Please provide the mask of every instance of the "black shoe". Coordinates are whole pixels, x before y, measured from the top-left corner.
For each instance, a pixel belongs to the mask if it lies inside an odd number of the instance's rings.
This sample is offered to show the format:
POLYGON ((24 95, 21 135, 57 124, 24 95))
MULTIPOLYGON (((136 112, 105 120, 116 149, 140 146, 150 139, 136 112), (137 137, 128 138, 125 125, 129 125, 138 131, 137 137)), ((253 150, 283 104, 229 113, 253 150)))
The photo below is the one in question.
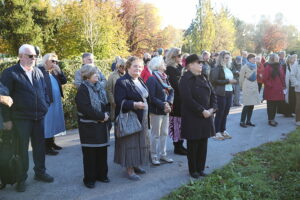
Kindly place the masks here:
POLYGON ((202 171, 199 173, 199 176, 205 177, 207 174, 202 171))
POLYGON ((0 190, 4 189, 6 186, 6 184, 0 184, 0 190))
POLYGON ((181 155, 187 155, 187 151, 183 146, 183 141, 179 141, 177 142, 173 142, 174 148, 174 154, 181 155))
POLYGON ((104 183, 109 183, 110 181, 111 180, 107 177, 103 178, 100 178, 96 180, 104 183))
POLYGON ((34 179, 38 181, 47 182, 49 183, 54 181, 54 178, 48 174, 46 173, 42 174, 35 174, 35 175, 34 179))
POLYGON ((46 148, 45 154, 47 155, 51 155, 54 156, 58 154, 60 152, 55 151, 51 148, 46 148))
POLYGON ((240 122, 240 126, 244 128, 247 128, 247 126, 244 122, 240 122))
POLYGON ((56 145, 58 144, 53 143, 52 146, 53 149, 56 150, 61 150, 62 148, 63 147, 56 145))
POLYGON ((147 172, 145 170, 139 167, 134 167, 134 172, 137 174, 144 174, 147 172))
POLYGON ((93 182, 85 182, 84 180, 84 184, 87 188, 91 189, 95 188, 95 183, 93 182))
POLYGON ((194 173, 190 173, 190 176, 196 179, 200 177, 200 174, 197 172, 192 172, 194 173))
POLYGON ((249 126, 256 127, 254 126, 256 125, 251 122, 247 122, 246 125, 249 126))
POLYGON ((26 190, 26 188, 25 181, 21 181, 23 182, 18 182, 16 186, 16 191, 19 192, 25 192, 26 190))

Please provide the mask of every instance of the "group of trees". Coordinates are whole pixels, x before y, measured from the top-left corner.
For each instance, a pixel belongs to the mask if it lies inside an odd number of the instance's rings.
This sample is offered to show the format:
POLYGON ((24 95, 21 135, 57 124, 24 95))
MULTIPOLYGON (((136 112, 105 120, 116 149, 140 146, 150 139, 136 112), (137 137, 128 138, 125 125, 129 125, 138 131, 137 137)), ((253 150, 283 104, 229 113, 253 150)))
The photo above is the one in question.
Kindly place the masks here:
POLYGON ((80 55, 83 52, 93 52, 100 59, 104 59, 111 58, 117 55, 123 56, 132 55, 140 55, 146 51, 154 51, 160 47, 167 48, 174 45, 181 46, 182 44, 183 31, 175 28, 171 26, 161 29, 161 20, 156 7, 148 3, 144 3, 140 0, 33 0, 5 0, 0 2, 0 53, 4 53, 12 55, 17 55, 17 51, 20 45, 24 43, 28 43, 39 46, 43 52, 56 52, 62 58, 69 58, 80 55))
POLYGON ((211 0, 199 0, 196 17, 192 22, 189 28, 184 32, 184 42, 183 49, 187 52, 195 52, 199 53, 203 50, 207 50, 213 52, 217 52, 225 49, 230 51, 234 54, 239 54, 241 50, 246 50, 250 52, 261 53, 265 53, 276 52, 282 50, 286 50, 289 52, 298 52, 300 49, 299 31, 295 26, 284 24, 284 16, 280 13, 276 15, 273 21, 263 15, 260 20, 256 25, 247 23, 231 15, 228 9, 222 8, 218 10, 214 9, 211 4, 211 0))

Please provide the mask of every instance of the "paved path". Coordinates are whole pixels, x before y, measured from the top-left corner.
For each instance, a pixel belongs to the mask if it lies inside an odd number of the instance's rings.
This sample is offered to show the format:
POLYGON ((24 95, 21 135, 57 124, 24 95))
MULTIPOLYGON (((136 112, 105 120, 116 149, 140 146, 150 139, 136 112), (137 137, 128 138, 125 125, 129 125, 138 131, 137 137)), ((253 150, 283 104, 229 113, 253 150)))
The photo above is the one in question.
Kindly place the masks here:
MULTIPOLYGON (((172 164, 166 164, 156 167, 153 166, 147 167, 147 174, 143 175, 141 181, 135 182, 129 180, 125 178, 124 170, 113 162, 114 142, 112 140, 108 155, 109 169, 109 176, 112 182, 108 184, 98 182, 95 189, 88 189, 83 186, 82 181, 82 157, 78 134, 71 134, 57 138, 57 143, 65 148, 56 157, 47 156, 46 160, 47 164, 48 172, 55 177, 55 182, 50 184, 37 182, 33 179, 32 160, 30 165, 29 176, 27 183, 27 191, 24 193, 16 193, 13 187, 9 186, 4 190, 0 192, 0 200, 97 200, 101 199, 108 200, 147 200, 158 199, 166 195, 173 190, 190 181, 188 173, 186 157, 174 155, 172 151, 172 143, 169 139, 168 146, 168 154, 176 161, 172 164)), ((253 121, 257 126, 253 128, 243 128, 239 127, 239 123, 241 108, 232 108, 228 121, 228 130, 233 136, 232 140, 219 141, 209 140, 208 154, 207 159, 207 168, 206 172, 210 173, 214 170, 223 166, 229 162, 235 153, 241 152, 268 142, 279 140, 295 129, 293 119, 276 116, 279 122, 279 126, 275 128, 267 125, 267 116, 265 104, 257 106, 253 116, 253 121)))

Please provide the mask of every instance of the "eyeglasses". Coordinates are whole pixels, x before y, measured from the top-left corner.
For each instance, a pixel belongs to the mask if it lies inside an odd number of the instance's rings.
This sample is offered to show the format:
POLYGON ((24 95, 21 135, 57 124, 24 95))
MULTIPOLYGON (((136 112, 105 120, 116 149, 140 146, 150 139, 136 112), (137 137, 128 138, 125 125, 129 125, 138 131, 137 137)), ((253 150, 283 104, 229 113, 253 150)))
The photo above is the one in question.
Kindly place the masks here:
POLYGON ((56 60, 51 60, 52 63, 57 64, 60 62, 56 60))
POLYGON ((38 55, 31 55, 25 54, 27 57, 33 59, 31 58, 35 58, 36 60, 37 56, 38 55))
POLYGON ((179 58, 181 58, 183 56, 180 54, 176 56, 179 58))
POLYGON ((226 57, 223 59, 229 60, 230 58, 231 57, 226 57))

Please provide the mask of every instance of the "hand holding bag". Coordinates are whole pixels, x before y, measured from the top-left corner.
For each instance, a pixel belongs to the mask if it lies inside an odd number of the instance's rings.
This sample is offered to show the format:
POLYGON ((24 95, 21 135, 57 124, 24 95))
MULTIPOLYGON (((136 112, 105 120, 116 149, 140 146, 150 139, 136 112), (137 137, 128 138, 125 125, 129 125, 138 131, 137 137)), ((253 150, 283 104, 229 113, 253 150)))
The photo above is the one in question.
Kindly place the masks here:
POLYGON ((115 130, 115 134, 117 138, 119 138, 131 135, 136 133, 142 131, 142 126, 138 119, 136 112, 130 111, 126 113, 123 113, 123 105, 125 101, 126 100, 123 100, 121 106, 120 113, 116 119, 116 121, 115 126, 116 126, 115 130))

